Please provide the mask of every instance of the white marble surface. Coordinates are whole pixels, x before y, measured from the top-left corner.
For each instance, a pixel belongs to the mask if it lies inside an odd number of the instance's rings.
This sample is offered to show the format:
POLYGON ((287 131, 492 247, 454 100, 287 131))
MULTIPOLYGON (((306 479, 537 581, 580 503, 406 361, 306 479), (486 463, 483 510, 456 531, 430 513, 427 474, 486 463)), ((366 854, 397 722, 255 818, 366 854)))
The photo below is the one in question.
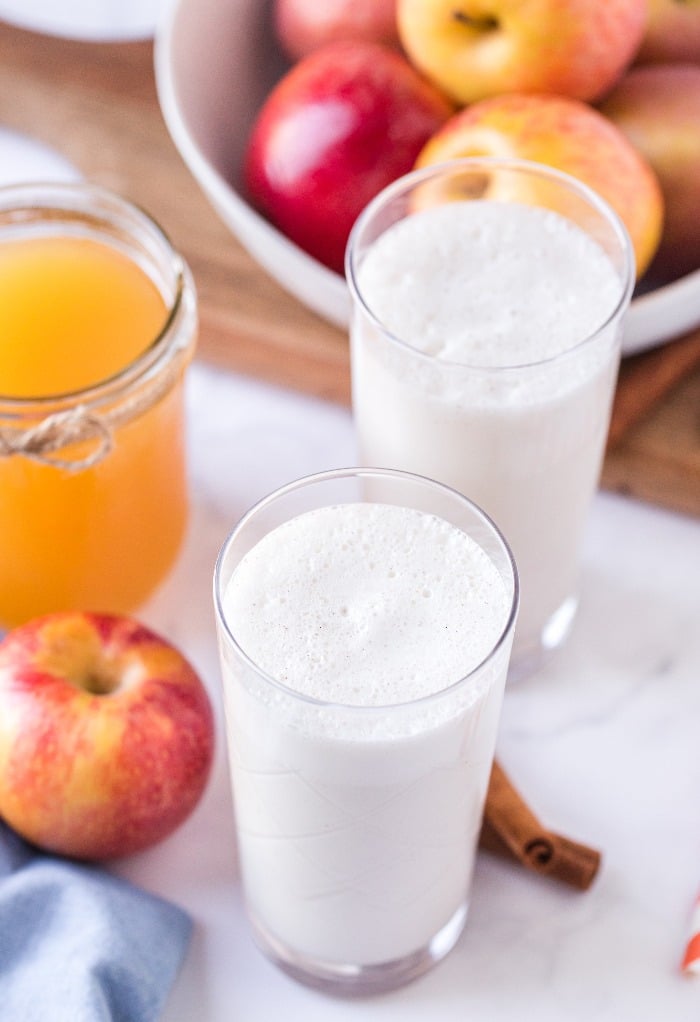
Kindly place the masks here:
MULTIPOLYGON (((361 1003, 336 1001, 295 984, 266 962, 252 943, 242 909, 235 857, 231 799, 221 731, 215 770, 205 798, 188 822, 165 843, 118 865, 119 873, 184 905, 197 921, 192 947, 164 1014, 164 1022, 258 1022, 283 1016, 287 1022, 345 1022, 361 1015, 363 1022, 505 1020, 628 1022, 696 1022, 700 1014, 700 981, 681 977, 678 968, 693 899, 700 881, 699 743, 700 729, 700 523, 609 494, 597 496, 590 521, 583 569, 581 610, 568 646, 540 675, 507 691, 497 752, 537 812, 553 827, 604 850, 602 873, 589 893, 579 894, 482 853, 476 873, 470 919, 457 948, 433 973, 398 992, 361 1003)), ((283 482, 309 472, 355 462, 352 424, 347 411, 197 365, 188 384, 193 515, 188 541, 172 576, 139 617, 177 642, 203 675, 220 716, 219 678, 211 596, 211 575, 218 548, 239 515, 255 500, 283 482)))

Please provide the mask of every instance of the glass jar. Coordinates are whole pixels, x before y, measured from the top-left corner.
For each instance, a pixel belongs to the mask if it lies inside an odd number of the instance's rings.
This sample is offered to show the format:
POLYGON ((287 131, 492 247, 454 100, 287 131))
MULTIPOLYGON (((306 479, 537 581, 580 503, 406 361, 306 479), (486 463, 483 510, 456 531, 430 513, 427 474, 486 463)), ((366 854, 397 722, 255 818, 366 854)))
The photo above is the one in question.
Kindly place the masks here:
MULTIPOLYGON (((186 527, 187 509, 183 395, 184 374, 195 347, 197 323, 196 298, 190 271, 159 226, 146 213, 106 190, 85 184, 16 186, 0 189, 0 244, 27 239, 87 239, 111 247, 146 274, 163 299, 163 325, 135 358, 96 382, 68 393, 35 393, 31 397, 4 395, 9 372, 0 347, 0 626, 9 627, 43 613, 66 609, 87 609, 119 613, 128 612, 143 602, 167 573, 178 552, 186 527)), ((101 324, 94 323, 94 345, 100 345, 101 324)), ((128 310, 128 323, 138 321, 139 309, 128 310)))

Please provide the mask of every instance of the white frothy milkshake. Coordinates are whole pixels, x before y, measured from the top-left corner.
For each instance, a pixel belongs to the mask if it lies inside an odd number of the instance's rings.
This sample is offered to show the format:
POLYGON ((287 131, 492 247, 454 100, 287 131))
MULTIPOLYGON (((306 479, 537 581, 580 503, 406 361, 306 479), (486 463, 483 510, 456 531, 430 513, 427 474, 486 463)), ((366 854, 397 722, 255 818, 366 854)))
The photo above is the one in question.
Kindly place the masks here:
POLYGON ((491 558, 470 535, 434 514, 389 504, 357 502, 316 508, 292 518, 263 536, 236 565, 222 592, 222 616, 238 647, 252 662, 247 669, 221 644, 229 743, 242 877, 250 914, 272 948, 287 948, 311 969, 380 967, 420 952, 444 929, 453 926, 455 940, 464 917, 478 833, 494 747, 509 648, 514 595, 491 558))
POLYGON ((571 221, 551 210, 516 203, 478 200, 434 205, 397 221, 357 256, 354 282, 356 297, 352 335, 353 403, 362 463, 413 471, 448 483, 480 504, 495 520, 513 549, 521 580, 521 607, 514 653, 547 644, 547 627, 554 637, 574 605, 579 551, 587 510, 599 476, 619 355, 619 308, 625 284, 601 245, 571 221))

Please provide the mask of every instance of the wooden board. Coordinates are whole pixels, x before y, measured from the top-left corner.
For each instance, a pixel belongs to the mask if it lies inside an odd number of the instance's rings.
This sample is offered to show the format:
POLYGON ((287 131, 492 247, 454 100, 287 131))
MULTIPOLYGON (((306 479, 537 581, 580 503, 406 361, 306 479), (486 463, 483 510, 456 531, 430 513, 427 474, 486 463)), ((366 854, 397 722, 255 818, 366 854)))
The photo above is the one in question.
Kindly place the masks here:
MULTIPOLYGON (((158 106, 152 67, 152 46, 149 42, 113 44, 79 42, 40 35, 0 24, 0 124, 40 138, 69 158, 90 180, 110 188, 145 207, 160 222, 189 261, 198 288, 201 318, 199 358, 344 404, 349 401, 349 356, 346 336, 301 305, 276 285, 220 223, 180 158, 168 134, 158 106)), ((683 368, 684 380, 663 397, 641 421, 628 428, 607 455, 602 485, 690 513, 700 514, 700 358, 683 368)), ((636 388, 631 372, 623 366, 620 387, 636 388)))
POLYGON ((700 372, 697 368, 690 373, 644 418, 608 451, 603 472, 603 485, 609 489, 634 496, 693 515, 700 515, 700 372))

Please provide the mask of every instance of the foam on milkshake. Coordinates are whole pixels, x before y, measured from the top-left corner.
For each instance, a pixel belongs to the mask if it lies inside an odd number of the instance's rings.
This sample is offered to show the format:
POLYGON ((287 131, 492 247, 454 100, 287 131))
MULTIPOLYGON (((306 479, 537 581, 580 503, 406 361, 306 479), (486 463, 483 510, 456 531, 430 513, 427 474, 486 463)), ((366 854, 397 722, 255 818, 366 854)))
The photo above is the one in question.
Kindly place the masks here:
POLYGON ((417 349, 445 361, 478 366, 516 366, 548 359, 572 348, 600 328, 617 307, 622 286, 603 249, 588 235, 557 212, 515 203, 469 201, 431 207, 394 224, 370 248, 358 272, 359 287, 374 315, 396 336, 417 349))
POLYGON ((292 519, 268 534, 242 560, 229 582, 224 598, 224 613, 242 650, 267 674, 297 692, 322 701, 348 705, 377 706, 412 701, 442 690, 461 679, 485 659, 505 627, 510 604, 502 579, 488 556, 468 535, 441 518, 412 509, 383 504, 359 503, 319 508, 292 519))

